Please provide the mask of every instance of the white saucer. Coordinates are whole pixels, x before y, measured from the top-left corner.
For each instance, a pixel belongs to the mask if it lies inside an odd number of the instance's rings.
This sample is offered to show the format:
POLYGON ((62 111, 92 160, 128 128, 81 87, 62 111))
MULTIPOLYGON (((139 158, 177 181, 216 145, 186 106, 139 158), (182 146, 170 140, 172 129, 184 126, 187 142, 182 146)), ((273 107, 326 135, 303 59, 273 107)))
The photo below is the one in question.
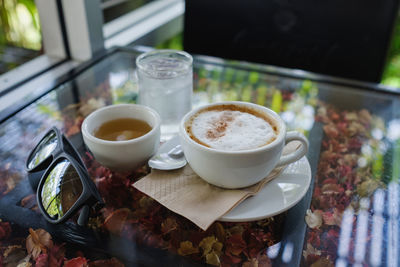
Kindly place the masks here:
POLYGON ((310 185, 311 179, 311 170, 310 165, 306 157, 303 157, 302 159, 289 165, 282 174, 270 182, 256 195, 245 200, 231 211, 220 218, 219 221, 234 222, 245 222, 259 220, 276 215, 285 211, 292 207, 300 201, 306 193, 310 185))

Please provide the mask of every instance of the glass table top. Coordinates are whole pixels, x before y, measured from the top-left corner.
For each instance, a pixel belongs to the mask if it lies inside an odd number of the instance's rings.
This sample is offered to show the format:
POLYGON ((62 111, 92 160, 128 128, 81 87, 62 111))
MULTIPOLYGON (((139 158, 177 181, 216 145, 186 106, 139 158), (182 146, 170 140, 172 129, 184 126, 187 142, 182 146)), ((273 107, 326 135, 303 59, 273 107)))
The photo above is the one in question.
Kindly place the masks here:
POLYGON ((343 83, 295 70, 282 70, 269 66, 239 62, 229 62, 214 58, 194 57, 194 107, 213 102, 228 100, 248 101, 269 107, 281 115, 289 129, 303 132, 309 140, 310 148, 307 155, 312 171, 312 184, 306 196, 295 206, 286 212, 260 221, 235 223, 217 221, 205 232, 186 219, 168 210, 149 197, 134 189, 131 185, 150 171, 148 166, 143 166, 128 174, 113 172, 97 163, 84 145, 80 131, 83 119, 93 111, 106 105, 121 103, 136 103, 138 92, 134 63, 139 51, 128 48, 119 48, 111 51, 100 60, 89 64, 73 77, 0 123, 0 265, 28 262, 37 264, 53 260, 60 264, 74 264, 82 262, 112 266, 156 265, 162 262, 166 265, 194 265, 209 264, 219 266, 279 266, 283 264, 290 266, 346 266, 350 264, 398 266, 399 262, 399 207, 400 147, 400 94, 379 90, 378 86, 355 83, 343 83), (45 222, 36 205, 36 194, 28 184, 25 164, 29 152, 51 126, 57 126, 77 148, 106 205, 100 210, 91 212, 88 227, 79 227, 73 219, 62 225, 52 225, 45 222))

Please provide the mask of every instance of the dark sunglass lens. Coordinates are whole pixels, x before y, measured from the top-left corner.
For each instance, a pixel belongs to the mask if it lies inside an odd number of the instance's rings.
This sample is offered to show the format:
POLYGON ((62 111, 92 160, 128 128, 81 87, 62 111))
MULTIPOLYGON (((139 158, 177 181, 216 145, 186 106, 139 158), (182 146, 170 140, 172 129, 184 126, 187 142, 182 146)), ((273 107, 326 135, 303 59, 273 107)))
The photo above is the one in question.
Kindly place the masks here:
POLYGON ((28 168, 31 169, 35 167, 39 164, 51 154, 55 149, 57 145, 57 137, 55 132, 51 131, 49 134, 44 137, 36 147, 30 158, 28 160, 28 168))
POLYGON ((55 165, 55 166, 46 178, 40 194, 41 194, 41 201, 44 209, 51 218, 56 219, 62 218, 66 212, 70 209, 82 194, 83 188, 81 180, 74 166, 66 158, 55 165))

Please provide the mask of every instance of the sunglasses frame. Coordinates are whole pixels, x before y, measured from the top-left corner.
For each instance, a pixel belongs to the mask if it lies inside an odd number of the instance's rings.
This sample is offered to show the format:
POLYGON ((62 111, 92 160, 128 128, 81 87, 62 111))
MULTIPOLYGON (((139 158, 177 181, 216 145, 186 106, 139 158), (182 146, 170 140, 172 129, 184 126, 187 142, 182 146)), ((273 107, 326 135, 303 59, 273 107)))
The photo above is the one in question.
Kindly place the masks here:
POLYGON ((90 208, 96 205, 103 206, 104 203, 95 185, 89 176, 88 172, 83 162, 75 148, 69 141, 56 127, 52 127, 40 140, 29 155, 26 163, 26 167, 32 187, 36 189, 36 198, 39 209, 47 221, 54 224, 62 223, 71 218, 77 211, 81 210, 77 223, 80 225, 86 225, 89 216, 90 208), (48 214, 42 203, 41 191, 49 174, 60 161, 65 159, 69 161, 69 162, 75 170, 82 184, 82 193, 76 201, 66 213, 62 217, 55 219, 48 214), (38 147, 41 143, 52 132, 56 133, 57 144, 53 151, 37 165, 30 169, 28 168, 29 160, 37 151, 38 147))

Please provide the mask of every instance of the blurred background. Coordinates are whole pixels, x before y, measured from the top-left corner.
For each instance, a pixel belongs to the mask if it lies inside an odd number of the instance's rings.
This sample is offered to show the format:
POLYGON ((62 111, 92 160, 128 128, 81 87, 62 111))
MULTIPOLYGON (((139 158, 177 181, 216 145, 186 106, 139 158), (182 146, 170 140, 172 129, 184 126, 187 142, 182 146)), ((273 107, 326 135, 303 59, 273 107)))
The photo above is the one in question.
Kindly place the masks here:
MULTIPOLYGON (((4 73, 42 54, 43 54, 41 30, 38 12, 34 0, 0 0, 0 74, 4 73)), ((395 26, 390 48, 388 53, 383 75, 381 81, 382 84, 395 87, 400 87, 400 19, 397 19, 395 26)), ((107 23, 133 10, 143 6, 154 1, 150 0, 101 0, 101 6, 103 14, 104 23, 107 23)), ((183 49, 183 40, 182 33, 178 33, 173 37, 154 45, 158 48, 164 48, 183 49)))
POLYGON ((33 0, 0 0, 0 74, 12 69, 34 58, 42 53, 42 43, 38 12, 35 4, 33 0))

